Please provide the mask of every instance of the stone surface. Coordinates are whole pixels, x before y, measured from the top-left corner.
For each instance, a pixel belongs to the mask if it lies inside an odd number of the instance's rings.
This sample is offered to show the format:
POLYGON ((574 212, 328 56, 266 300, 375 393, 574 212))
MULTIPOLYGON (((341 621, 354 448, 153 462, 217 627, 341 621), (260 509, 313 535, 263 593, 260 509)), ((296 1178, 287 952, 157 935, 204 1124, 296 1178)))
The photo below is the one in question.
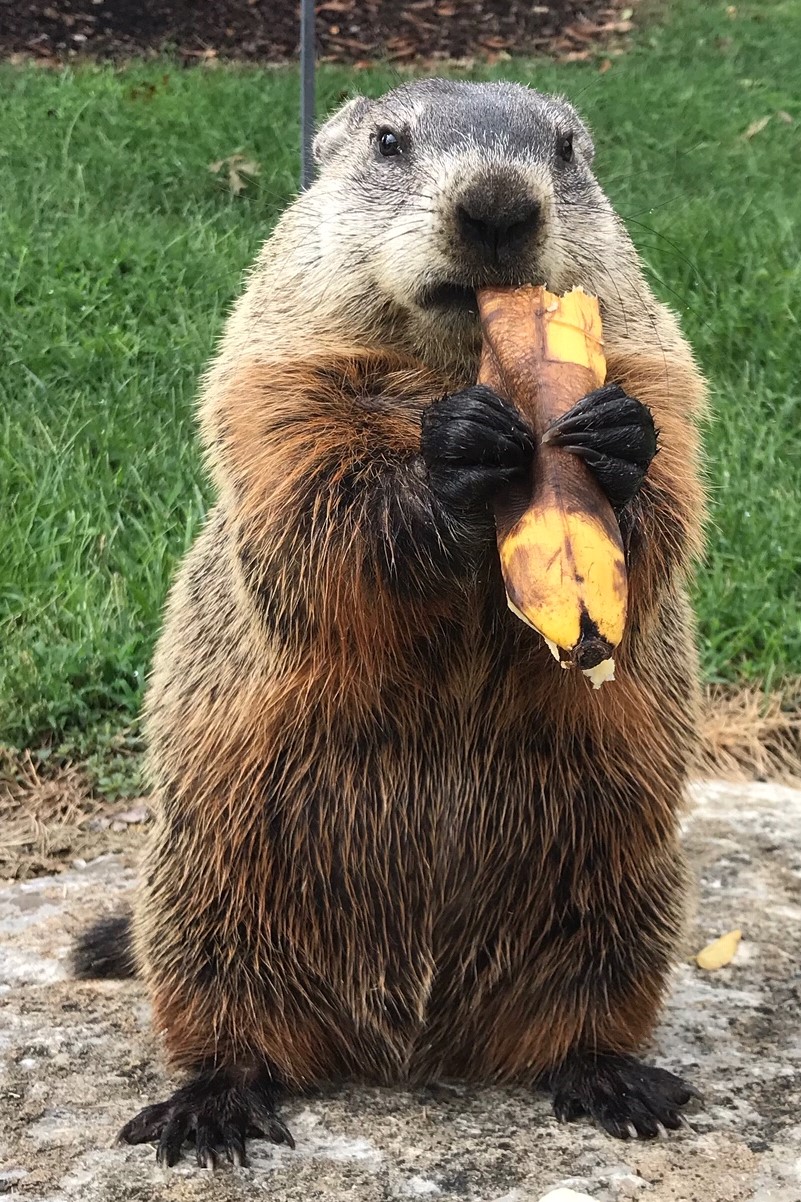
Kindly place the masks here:
POLYGON ((287 1103, 284 1113, 298 1143, 295 1152, 256 1140, 251 1146, 251 1169, 220 1168, 213 1180, 188 1159, 169 1172, 157 1168, 152 1148, 117 1147, 115 1130, 140 1106, 164 1098, 170 1084, 160 1067, 141 987, 133 982, 79 983, 68 980, 65 964, 71 937, 92 917, 113 911, 133 886, 135 873, 123 855, 106 857, 62 874, 8 885, 0 895, 0 1199, 41 1199, 50 1202, 179 1202, 210 1197, 223 1202, 258 1198, 374 1202, 409 1199, 462 1199, 466 1202, 536 1202, 551 1191, 570 1190, 600 1202, 801 1202, 801 792, 765 785, 740 786, 709 783, 694 788, 695 806, 687 821, 686 839, 698 886, 697 910, 675 986, 651 1051, 659 1062, 692 1078, 705 1098, 690 1114, 688 1129, 652 1143, 618 1143, 584 1122, 558 1126, 545 1099, 520 1090, 439 1088, 423 1091, 356 1089, 287 1103), (693 964, 692 952, 735 926, 745 935, 731 966, 706 974, 693 964))
POLYGON ((579 1193, 572 1189, 563 1187, 557 1189, 549 1192, 538 1201, 541 1202, 593 1202, 593 1199, 588 1195, 583 1193, 579 1193))

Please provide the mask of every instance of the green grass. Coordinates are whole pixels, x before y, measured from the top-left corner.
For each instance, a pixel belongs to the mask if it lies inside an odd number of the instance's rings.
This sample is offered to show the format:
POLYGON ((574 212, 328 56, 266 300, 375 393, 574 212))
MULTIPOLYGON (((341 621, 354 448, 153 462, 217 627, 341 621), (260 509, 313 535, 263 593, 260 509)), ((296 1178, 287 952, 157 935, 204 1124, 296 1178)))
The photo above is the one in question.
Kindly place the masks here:
MULTIPOLYGON (((297 81, 294 72, 235 68, 187 71, 166 65, 58 71, 4 67, 0 77, 0 742, 92 757, 102 788, 121 791, 129 779, 126 757, 162 604, 177 559, 198 529, 208 494, 194 438, 192 395, 245 267, 295 188, 297 156, 297 81), (261 175, 234 197, 207 165, 239 148, 261 164, 261 175)), ((510 63, 472 75, 514 77, 570 95, 591 121, 599 147, 598 172, 641 249, 659 294, 677 308, 712 384, 714 413, 707 435, 713 518, 709 551, 696 587, 706 673, 713 680, 776 682, 801 671, 801 330, 801 99, 798 86, 801 0, 739 2, 735 19, 723 5, 676 1, 667 19, 638 33, 634 49, 602 74, 595 64, 510 63), (749 141, 740 137, 752 122, 771 113, 770 123, 749 141)), ((390 70, 352 73, 330 67, 320 73, 321 106, 330 107, 351 88, 377 93, 396 81, 390 70)))

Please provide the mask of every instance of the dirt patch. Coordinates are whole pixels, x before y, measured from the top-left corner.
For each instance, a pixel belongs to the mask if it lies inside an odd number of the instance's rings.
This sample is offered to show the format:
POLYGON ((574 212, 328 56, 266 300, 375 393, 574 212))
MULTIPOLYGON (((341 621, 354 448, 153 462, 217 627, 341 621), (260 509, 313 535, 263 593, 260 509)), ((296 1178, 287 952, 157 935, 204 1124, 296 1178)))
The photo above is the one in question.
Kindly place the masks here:
MULTIPOLYGON (((507 54, 547 53, 562 58, 588 58, 602 46, 612 46, 631 30, 635 0, 546 0, 542 3, 496 0, 323 0, 317 4, 317 48, 321 61, 365 64, 377 60, 401 64, 416 60, 474 57, 491 60, 507 54)), ((0 0, 0 55, 21 54, 58 62, 86 54, 102 60, 172 52, 189 62, 219 57, 280 62, 296 56, 299 38, 299 0, 220 0, 204 4, 181 0, 0 0)))

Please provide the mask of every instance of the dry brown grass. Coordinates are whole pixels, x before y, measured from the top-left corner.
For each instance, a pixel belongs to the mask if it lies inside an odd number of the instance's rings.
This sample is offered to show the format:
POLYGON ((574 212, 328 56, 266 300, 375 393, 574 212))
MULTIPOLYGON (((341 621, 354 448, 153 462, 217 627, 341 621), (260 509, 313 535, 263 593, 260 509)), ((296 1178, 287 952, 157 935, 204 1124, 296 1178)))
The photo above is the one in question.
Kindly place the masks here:
POLYGON ((130 831, 136 837, 146 816, 141 803, 131 801, 111 803, 93 794, 80 767, 69 763, 45 770, 39 768, 29 752, 19 753, 0 747, 0 879, 21 879, 60 871, 78 858, 87 859, 108 851, 126 850, 131 844, 130 831), (128 818, 141 812, 141 818, 128 818))
POLYGON ((707 691, 703 727, 703 745, 698 775, 738 780, 760 780, 801 786, 801 678, 786 682, 782 689, 767 693, 756 688, 737 688, 730 686, 710 686, 707 691))

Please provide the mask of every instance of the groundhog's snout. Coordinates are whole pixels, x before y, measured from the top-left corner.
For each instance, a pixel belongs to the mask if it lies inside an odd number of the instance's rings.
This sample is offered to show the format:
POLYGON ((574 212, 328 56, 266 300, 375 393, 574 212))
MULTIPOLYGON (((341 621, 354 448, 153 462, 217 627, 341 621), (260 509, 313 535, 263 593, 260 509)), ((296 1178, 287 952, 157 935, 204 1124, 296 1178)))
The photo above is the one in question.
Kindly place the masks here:
POLYGON ((542 219, 541 205, 522 178, 512 175, 490 175, 473 181, 458 198, 455 205, 455 224, 461 246, 472 258, 492 267, 503 267, 511 264, 536 242, 542 219))

